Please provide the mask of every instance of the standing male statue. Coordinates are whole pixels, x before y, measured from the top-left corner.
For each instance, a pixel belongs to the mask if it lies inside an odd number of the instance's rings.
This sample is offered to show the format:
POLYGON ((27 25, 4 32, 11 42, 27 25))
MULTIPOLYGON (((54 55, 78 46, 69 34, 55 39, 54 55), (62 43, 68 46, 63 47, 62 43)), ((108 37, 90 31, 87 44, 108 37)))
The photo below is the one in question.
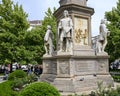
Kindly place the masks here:
POLYGON ((64 18, 61 19, 58 25, 58 36, 59 38, 60 50, 58 51, 63 52, 67 52, 71 51, 72 47, 72 36, 73 32, 72 34, 73 30, 73 24, 72 20, 69 16, 69 14, 67 10, 64 10, 64 18))
POLYGON ((44 45, 46 53, 45 55, 52 55, 54 50, 54 47, 53 42, 54 36, 51 30, 51 26, 49 25, 48 24, 47 29, 44 39, 44 45))
POLYGON ((97 44, 98 43, 97 45, 98 49, 98 53, 104 52, 104 50, 107 44, 107 37, 109 32, 108 31, 106 28, 105 21, 106 20, 102 19, 101 22, 99 29, 100 33, 98 40, 97 44))

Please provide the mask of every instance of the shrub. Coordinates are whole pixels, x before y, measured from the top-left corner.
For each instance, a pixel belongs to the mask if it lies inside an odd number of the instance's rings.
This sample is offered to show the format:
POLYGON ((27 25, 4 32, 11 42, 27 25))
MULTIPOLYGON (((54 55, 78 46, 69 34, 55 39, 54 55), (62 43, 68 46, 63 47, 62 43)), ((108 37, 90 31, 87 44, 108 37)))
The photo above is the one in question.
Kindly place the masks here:
POLYGON ((14 90, 18 90, 19 91, 25 86, 28 84, 32 83, 36 81, 37 81, 38 77, 37 79, 36 76, 33 74, 28 75, 27 77, 23 78, 17 78, 13 80, 12 87, 14 90))
POLYGON ((15 70, 15 71, 9 74, 8 79, 9 80, 15 80, 17 78, 24 78, 28 75, 22 70, 15 70))
POLYGON ((27 75, 24 71, 20 70, 16 70, 15 72, 11 73, 9 77, 8 76, 8 80, 12 80, 12 82, 13 82, 11 86, 12 86, 12 89, 16 91, 20 91, 22 89, 27 85, 30 83, 37 81, 35 80, 36 78, 37 77, 33 74, 27 75))
POLYGON ((38 81, 38 77, 33 73, 27 76, 28 82, 28 83, 32 83, 36 81, 38 81))
POLYGON ((116 91, 118 90, 113 89, 112 90, 108 90, 106 94, 103 95, 105 96, 119 96, 118 92, 116 91))
POLYGON ((18 91, 20 91, 23 87, 24 86, 27 84, 28 84, 28 79, 26 78, 18 78, 14 80, 13 81, 13 82, 11 86, 13 90, 18 91))
POLYGON ((119 88, 115 89, 110 86, 109 87, 105 87, 103 86, 103 82, 98 82, 98 90, 97 88, 96 92, 92 92, 95 94, 90 94, 90 96, 120 96, 119 91, 118 93, 119 88))
POLYGON ((118 86, 116 90, 117 90, 117 91, 120 96, 120 86, 118 86))
POLYGON ((13 91, 11 87, 12 81, 5 81, 7 82, 0 83, 0 96, 17 96, 17 92, 13 91))
POLYGON ((20 92, 19 96, 60 96, 60 95, 56 88, 55 88, 51 85, 47 83, 43 82, 35 82, 37 83, 32 83, 26 87, 20 92))
POLYGON ((114 75, 112 76, 115 82, 120 82, 120 76, 118 75, 114 75))

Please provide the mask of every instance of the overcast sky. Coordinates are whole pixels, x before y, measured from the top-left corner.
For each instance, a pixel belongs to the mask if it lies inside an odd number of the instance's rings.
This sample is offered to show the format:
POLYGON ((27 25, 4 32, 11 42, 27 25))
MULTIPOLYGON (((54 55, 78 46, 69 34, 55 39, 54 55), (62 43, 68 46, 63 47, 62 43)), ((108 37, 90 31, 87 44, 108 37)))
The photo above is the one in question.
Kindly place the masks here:
MULTIPOLYGON (((42 20, 44 17, 46 10, 47 12, 48 7, 50 7, 52 9, 54 7, 58 8, 59 6, 59 0, 12 0, 16 3, 17 1, 20 5, 21 3, 26 13, 28 13, 29 17, 28 16, 28 20, 42 20)), ((89 7, 90 7, 94 8, 95 12, 93 16, 92 17, 92 35, 94 36, 99 34, 99 28, 100 20, 104 18, 104 15, 105 11, 111 11, 112 9, 112 7, 116 7, 116 2, 119 0, 88 0, 87 5, 89 7)))

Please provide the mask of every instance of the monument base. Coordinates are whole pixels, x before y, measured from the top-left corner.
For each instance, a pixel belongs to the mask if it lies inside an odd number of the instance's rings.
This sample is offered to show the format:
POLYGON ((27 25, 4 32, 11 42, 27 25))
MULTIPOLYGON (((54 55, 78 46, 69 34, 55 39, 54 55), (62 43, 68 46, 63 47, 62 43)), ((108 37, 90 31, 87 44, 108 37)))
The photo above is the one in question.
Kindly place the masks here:
POLYGON ((113 80, 112 80, 110 75, 100 75, 96 76, 90 75, 86 75, 88 76, 79 76, 68 78, 56 78, 53 84, 54 84, 57 89, 58 89, 62 96, 66 96, 74 94, 79 94, 77 95, 83 94, 87 92, 87 93, 93 91, 97 90, 98 86, 98 83, 102 83, 103 87, 106 87, 113 86, 113 80))
POLYGON ((104 87, 113 86, 113 80, 109 73, 108 66, 108 60, 109 56, 106 54, 101 54, 88 56, 84 55, 85 56, 77 55, 71 55, 66 53, 64 54, 65 55, 61 54, 54 56, 44 56, 43 59, 43 73, 40 78, 40 81, 42 81, 50 83, 54 85, 60 92, 62 96, 66 96, 72 94, 81 94, 85 92, 89 92, 97 89, 98 87, 98 83, 102 82, 104 87))
POLYGON ((71 94, 81 94, 87 91, 91 91, 93 90, 95 91, 98 87, 98 83, 102 82, 104 87, 113 86, 113 80, 109 73, 108 66, 108 55, 90 56, 72 56, 68 55, 64 56, 63 55, 59 55, 55 58, 57 58, 57 75, 53 83, 52 84, 59 90, 61 94, 65 94, 61 96, 67 96, 71 94))

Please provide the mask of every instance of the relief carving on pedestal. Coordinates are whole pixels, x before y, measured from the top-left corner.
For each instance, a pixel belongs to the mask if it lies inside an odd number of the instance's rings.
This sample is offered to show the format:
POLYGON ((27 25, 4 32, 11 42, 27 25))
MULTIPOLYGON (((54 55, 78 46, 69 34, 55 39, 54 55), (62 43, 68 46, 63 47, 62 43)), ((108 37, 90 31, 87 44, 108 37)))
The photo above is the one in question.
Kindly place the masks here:
POLYGON ((63 60, 59 62, 59 70, 60 74, 69 74, 70 70, 69 69, 69 61, 63 60))
POLYGON ((53 74, 57 73, 56 68, 57 70, 57 65, 55 61, 46 60, 45 63, 45 71, 46 69, 45 73, 55 73, 53 74))
POLYGON ((103 72, 106 71, 106 61, 99 60, 98 63, 98 71, 102 72, 101 71, 103 72))
POLYGON ((45 68, 49 68, 51 66, 49 66, 52 62, 49 60, 45 60, 45 68))
POLYGON ((75 36, 74 34, 75 38, 74 40, 76 44, 84 45, 88 45, 88 20, 87 19, 75 17, 75 36))

